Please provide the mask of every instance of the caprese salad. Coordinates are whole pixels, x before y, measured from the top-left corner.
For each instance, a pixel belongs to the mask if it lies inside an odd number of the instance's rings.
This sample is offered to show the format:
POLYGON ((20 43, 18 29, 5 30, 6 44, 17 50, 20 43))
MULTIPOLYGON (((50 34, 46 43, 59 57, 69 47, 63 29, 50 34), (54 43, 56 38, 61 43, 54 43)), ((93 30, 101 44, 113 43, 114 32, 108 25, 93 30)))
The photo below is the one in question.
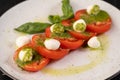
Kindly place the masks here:
POLYGON ((87 7, 86 9, 82 9, 75 12, 75 15, 74 13, 69 1, 70 0, 62 0, 62 6, 63 16, 55 15, 48 15, 50 16, 48 18, 51 23, 30 22, 24 24, 15 29, 16 31, 23 32, 28 34, 32 34, 32 38, 28 36, 22 36, 17 38, 16 40, 16 44, 18 48, 15 52, 14 56, 14 60, 18 66, 24 70, 32 72, 38 71, 45 67, 51 60, 57 60, 62 58, 68 54, 69 52, 77 49, 81 47, 85 44, 86 44, 91 48, 98 48, 102 45, 101 44, 97 36, 104 33, 110 29, 112 21, 110 15, 105 11, 101 9, 99 5, 95 4, 87 7), (35 34, 38 33, 40 34, 35 34))

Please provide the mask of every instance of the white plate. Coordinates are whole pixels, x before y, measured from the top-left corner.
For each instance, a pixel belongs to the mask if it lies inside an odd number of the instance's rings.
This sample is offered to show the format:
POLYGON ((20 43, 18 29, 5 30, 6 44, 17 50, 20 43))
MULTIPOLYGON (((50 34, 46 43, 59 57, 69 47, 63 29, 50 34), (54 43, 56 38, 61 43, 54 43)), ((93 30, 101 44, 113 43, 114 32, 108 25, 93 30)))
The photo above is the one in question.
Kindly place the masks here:
POLYGON ((103 51, 99 50, 93 51, 88 48, 89 49, 82 49, 82 48, 72 52, 68 55, 62 59, 53 63, 50 63, 46 68, 41 71, 34 73, 30 73, 22 70, 16 66, 12 58, 15 50, 16 49, 15 44, 15 40, 18 36, 22 35, 12 30, 16 27, 17 27, 22 24, 31 21, 36 21, 47 22, 47 19, 48 15, 53 14, 60 14, 61 16, 61 0, 29 0, 19 4, 6 12, 0 19, 0 67, 8 73, 14 77, 20 80, 103 80, 109 77, 114 74, 118 71, 120 70, 120 50, 119 48, 120 44, 119 40, 120 40, 119 34, 120 36, 120 22, 119 24, 120 16, 120 11, 116 9, 116 8, 105 2, 100 0, 92 0, 94 1, 88 0, 70 0, 71 4, 73 8, 74 12, 80 9, 87 8, 88 5, 96 4, 100 5, 101 8, 109 13, 112 19, 113 23, 110 31, 106 32, 105 34, 100 37, 105 48, 103 51))

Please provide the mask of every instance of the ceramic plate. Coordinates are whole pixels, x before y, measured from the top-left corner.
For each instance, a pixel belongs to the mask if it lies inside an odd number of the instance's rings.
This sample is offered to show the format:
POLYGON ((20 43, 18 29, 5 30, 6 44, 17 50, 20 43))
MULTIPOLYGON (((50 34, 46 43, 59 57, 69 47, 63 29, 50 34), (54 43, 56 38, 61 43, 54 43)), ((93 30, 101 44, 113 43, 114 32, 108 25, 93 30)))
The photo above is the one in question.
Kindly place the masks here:
POLYGON ((0 67, 6 72, 15 78, 21 80, 103 80, 109 77, 114 74, 120 70, 120 50, 119 48, 120 44, 119 40, 120 40, 119 34, 120 36, 120 21, 119 23, 120 17, 120 11, 111 5, 103 1, 99 0, 70 0, 71 4, 73 8, 74 12, 80 9, 85 9, 89 5, 96 4, 100 5, 101 8, 109 13, 112 19, 112 26, 110 30, 104 34, 100 35, 99 38, 101 42, 102 46, 102 48, 94 50, 93 50, 89 48, 80 48, 74 51, 73 51, 62 59, 59 60, 52 63, 51 63, 42 70, 38 72, 32 73, 31 73, 24 71, 17 67, 12 58, 16 49, 15 41, 17 37, 24 35, 14 31, 14 29, 24 23, 29 22, 36 22, 34 21, 41 22, 48 22, 48 15, 53 14, 57 14, 62 15, 61 8, 61 0, 29 0, 21 3, 7 11, 4 15, 1 16, 0 21, 0 67))

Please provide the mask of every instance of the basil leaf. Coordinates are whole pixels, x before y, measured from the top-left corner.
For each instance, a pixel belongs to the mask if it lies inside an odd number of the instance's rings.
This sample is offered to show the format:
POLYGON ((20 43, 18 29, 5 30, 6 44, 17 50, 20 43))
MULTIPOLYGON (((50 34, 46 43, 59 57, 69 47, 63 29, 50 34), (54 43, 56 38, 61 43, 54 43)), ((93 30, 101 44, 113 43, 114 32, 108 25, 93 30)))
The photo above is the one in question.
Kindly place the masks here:
POLYGON ((61 19, 59 15, 50 15, 48 18, 51 23, 56 23, 61 22, 61 19))
POLYGON ((63 16, 61 17, 63 21, 64 20, 65 20, 73 17, 74 15, 74 14, 71 4, 70 6, 70 1, 68 0, 62 0, 62 8, 63 16))
POLYGON ((69 1, 70 0, 62 0, 62 8, 63 16, 55 15, 51 15, 48 17, 50 22, 53 23, 57 23, 63 21, 61 20, 65 20, 73 17, 74 15, 74 13, 69 1))
POLYGON ((22 32, 30 34, 39 33, 44 32, 47 27, 51 25, 52 24, 46 23, 41 23, 37 22, 31 23, 33 22, 30 22, 26 23, 22 25, 17 28, 14 29, 17 31, 22 32))
POLYGON ((91 15, 85 14, 81 16, 82 20, 83 18, 87 24, 89 24, 99 22, 105 21, 109 18, 109 14, 105 11, 101 10, 97 15, 91 15))

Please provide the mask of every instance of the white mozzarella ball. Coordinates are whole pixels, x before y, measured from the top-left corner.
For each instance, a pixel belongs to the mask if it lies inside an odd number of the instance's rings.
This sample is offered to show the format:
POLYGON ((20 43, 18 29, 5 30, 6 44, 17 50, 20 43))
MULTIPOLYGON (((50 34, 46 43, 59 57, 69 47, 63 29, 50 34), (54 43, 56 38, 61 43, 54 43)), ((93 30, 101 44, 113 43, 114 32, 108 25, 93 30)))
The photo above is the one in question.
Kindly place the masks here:
POLYGON ((100 42, 96 36, 95 36, 91 38, 90 38, 88 42, 88 46, 92 48, 99 48, 101 46, 100 42))
POLYGON ((21 36, 17 38, 16 41, 16 45, 19 47, 21 47, 26 44, 30 42, 30 37, 28 36, 21 36))
POLYGON ((90 5, 89 7, 88 5, 87 12, 89 14, 95 15, 98 14, 100 11, 100 7, 97 5, 90 5))
POLYGON ((53 32, 54 32, 54 28, 55 24, 54 24, 50 27, 50 31, 53 32))
POLYGON ((20 60, 24 62, 29 61, 31 61, 33 56, 32 51, 31 49, 25 49, 27 50, 22 50, 18 53, 20 54, 18 55, 20 60))
POLYGON ((86 22, 82 19, 77 20, 75 23, 74 21, 73 28, 76 32, 84 32, 86 29, 86 22))
POLYGON ((46 39, 44 42, 45 47, 50 50, 57 50, 60 46, 60 42, 58 40, 54 39, 46 39))

